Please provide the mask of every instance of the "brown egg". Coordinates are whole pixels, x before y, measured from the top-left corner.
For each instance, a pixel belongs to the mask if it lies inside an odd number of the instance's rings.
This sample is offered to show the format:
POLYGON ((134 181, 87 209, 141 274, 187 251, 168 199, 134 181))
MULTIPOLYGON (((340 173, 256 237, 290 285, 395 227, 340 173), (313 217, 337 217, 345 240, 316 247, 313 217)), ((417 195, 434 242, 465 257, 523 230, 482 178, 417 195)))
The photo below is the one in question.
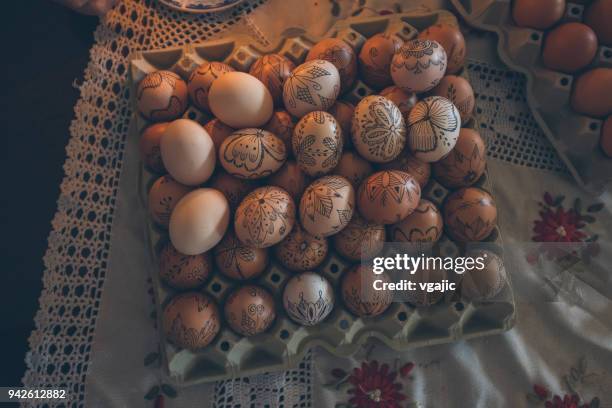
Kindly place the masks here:
POLYGON ((268 264, 269 256, 267 248, 256 248, 250 247, 240 242, 234 232, 230 230, 226 234, 220 243, 214 249, 214 255, 215 263, 222 274, 232 279, 244 281, 259 276, 266 268, 268 264))
POLYGON ((443 221, 441 213, 431 201, 425 199, 421 199, 417 208, 408 216, 400 222, 392 225, 389 228, 391 240, 395 242, 425 243, 427 244, 437 242, 441 236, 443 231, 443 221))
POLYGON ((353 104, 345 101, 336 101, 336 103, 327 111, 335 118, 339 124, 342 131, 344 150, 350 146, 351 139, 350 135, 351 129, 351 123, 355 108, 353 104))
POLYGON ((284 144, 282 140, 273 134, 262 129, 250 128, 235 131, 231 136, 224 140, 219 150, 219 159, 223 168, 232 176, 244 179, 256 179, 266 177, 277 171, 285 162, 287 157, 287 152, 284 144))
POLYGON ((208 100, 208 94, 213 81, 225 73, 235 71, 232 67, 224 63, 215 61, 211 62, 205 62, 193 71, 189 77, 188 84, 189 97, 194 105, 201 110, 210 111, 208 100))
POLYGON ((497 211, 495 203, 491 195, 487 192, 481 189, 472 187, 467 187, 456 191, 447 197, 443 209, 445 226, 447 232, 453 240, 464 242, 471 242, 480 241, 488 237, 495 227, 497 220, 497 211))
POLYGON ((365 83, 372 87, 380 89, 391 85, 393 82, 390 75, 390 66, 393 56, 399 49, 403 42, 398 36, 382 33, 378 33, 368 39, 363 45, 359 54, 359 62, 360 76, 365 83))
POLYGON ((373 169, 370 163, 354 152, 348 151, 343 153, 338 164, 332 173, 346 178, 351 184, 355 190, 356 190, 367 177, 372 174, 373 169))
POLYGON ((380 96, 387 98, 397 106, 404 117, 406 117, 414 106, 418 101, 418 99, 415 93, 409 93, 405 92, 398 87, 393 85, 384 89, 380 92, 380 96))
POLYGON ((418 268, 408 279, 416 284, 416 290, 408 291, 404 292, 408 302, 417 306, 430 306, 440 301, 444 296, 448 292, 436 291, 429 292, 425 289, 421 289, 420 283, 429 284, 442 284, 444 280, 448 280, 448 274, 444 270, 431 268, 430 269, 422 268, 418 268))
POLYGON ((380 315, 385 312, 393 301, 393 292, 389 290, 375 290, 373 287, 374 281, 378 280, 388 283, 391 281, 387 274, 383 273, 379 275, 374 274, 372 270, 364 265, 355 265, 346 271, 343 276, 341 284, 341 293, 344 303, 349 310, 354 314, 361 317, 371 317, 380 315))
POLYGON ((364 181, 360 187, 358 193, 358 207, 359 211, 364 218, 369 221, 380 224, 391 224, 399 222, 411 214, 418 205, 421 195, 421 191, 418 183, 413 176, 408 173, 397 170, 384 170, 373 174, 364 181))
POLYGON ((357 59, 354 51, 351 46, 342 40, 337 38, 327 38, 320 41, 311 48, 306 58, 306 61, 315 60, 325 60, 330 62, 337 68, 340 75, 341 85, 341 93, 347 91, 353 83, 357 75, 357 59))
POLYGON ((326 238, 313 236, 307 232, 296 223, 293 230, 285 239, 275 246, 274 251, 276 258, 283 266, 293 271, 302 271, 314 269, 320 265, 328 254, 328 243, 326 238))
POLYGON ((393 102, 379 95, 371 95, 362 99, 356 107, 352 121, 351 133, 353 145, 359 154, 367 160, 378 163, 385 163, 393 160, 401 153, 406 143, 406 128, 403 117, 399 109, 393 102))
POLYGON ((193 189, 177 182, 168 174, 157 179, 152 185, 148 195, 148 207, 152 218, 157 224, 164 227, 168 227, 171 213, 181 198, 193 189))
POLYGON ((549 69, 568 73, 573 73, 589 65, 594 58, 597 52, 597 37, 591 28, 584 24, 573 22, 569 22, 561 25, 550 31, 547 35, 545 39, 542 56, 544 65, 549 69))
POLYGON ((604 123, 602 130, 602 133, 600 139, 600 145, 602 149, 607 156, 612 158, 612 116, 610 116, 604 123))
POLYGON ((566 4, 566 0, 514 0, 514 4, 512 12, 514 20, 518 26, 532 28, 540 30, 544 30, 550 28, 562 18, 565 11, 566 4))
POLYGON ((435 41, 442 45, 447 55, 447 65, 446 72, 449 74, 453 74, 459 72, 463 66, 466 56, 466 43, 463 35, 457 27, 447 24, 435 24, 420 33, 418 38, 435 41))
POLYGON ((282 106, 282 102, 283 85, 285 80, 291 73, 295 66, 290 60, 283 56, 278 54, 268 54, 260 57, 251 65, 249 73, 261 81, 269 90, 274 102, 274 106, 282 106))
POLYGON ((270 120, 264 127, 264 129, 270 132, 279 138, 284 142, 288 157, 292 154, 292 137, 295 124, 291 115, 287 111, 281 110, 276 110, 273 114, 270 120))
POLYGON ((600 44, 608 46, 612 46, 612 24, 609 23, 612 21, 612 0, 595 0, 587 9, 585 15, 584 22, 593 29, 597 36, 600 44))
POLYGON ((494 298, 505 287, 507 280, 507 276, 503 261, 500 257, 491 251, 483 250, 468 252, 468 256, 475 259, 481 257, 484 264, 484 268, 480 269, 476 266, 463 274, 461 281, 461 293, 464 298, 477 301, 488 300, 494 298))
POLYGON ((215 147, 215 151, 219 151, 219 149, 224 140, 232 134, 236 130, 226 125, 218 119, 215 118, 205 124, 204 128, 207 132, 211 138, 215 147))
POLYGON ((398 157, 391 162, 380 165, 380 170, 399 170, 407 172, 415 178, 421 188, 425 187, 430 179, 431 171, 431 164, 418 159, 413 156, 407 148, 398 157))
POLYGON ((280 169, 266 180, 266 184, 283 188, 293 198, 295 202, 299 202, 300 199, 306 187, 310 182, 308 178, 295 161, 289 159, 280 169))
POLYGON ((273 298, 265 289, 252 285, 248 285, 240 288, 232 292, 226 300, 224 311, 226 320, 231 329, 241 335, 249 337, 265 332, 273 323, 276 317, 275 306, 273 298))
POLYGON ((290 195, 283 189, 273 186, 259 187, 247 195, 236 211, 234 219, 234 226, 237 237, 245 244, 257 248, 265 248, 276 244, 285 238, 291 231, 295 222, 295 205, 290 195))
POLYGON ((208 252, 196 255, 186 255, 177 251, 171 243, 168 243, 163 249, 159 257, 160 276, 161 280, 169 286, 179 290, 194 289, 203 285, 212 272, 212 263, 210 253, 208 252))
POLYGON ((444 97, 451 101, 457 108, 460 114, 462 123, 466 123, 471 118, 475 105, 475 99, 473 90, 469 82, 465 78, 452 75, 448 75, 443 77, 439 84, 431 91, 431 95, 435 95, 444 97))
POLYGON ((600 117, 605 117, 612 114, 612 98, 609 96, 612 95, 612 68, 596 68, 583 74, 575 81, 571 99, 571 103, 572 107, 576 112, 591 116, 600 117))
POLYGON ((367 221, 356 212, 348 225, 340 232, 333 236, 333 245, 337 252, 342 256, 353 261, 359 261, 372 258, 382 251, 386 238, 386 234, 384 225, 373 223, 367 221))
POLYGON ((300 168, 308 175, 314 177, 318 177, 328 173, 336 167, 340 159, 342 153, 343 143, 340 125, 332 115, 326 112, 320 111, 314 111, 303 116, 295 126, 292 141, 293 154, 300 168))
POLYGON ((146 167, 150 170, 157 173, 162 173, 166 171, 162 159, 160 149, 160 140, 169 123, 167 122, 160 122, 152 125, 146 128, 142 133, 140 138, 139 147, 142 159, 146 167))
POLYGON ((240 179, 232 176, 221 169, 218 169, 214 174, 211 179, 209 186, 223 193, 227 200, 230 208, 232 212, 236 210, 241 201, 245 198, 247 194, 256 188, 254 184, 248 180, 240 179))
POLYGON ((163 326, 166 337, 166 339, 178 347, 193 350, 200 349, 207 346, 213 341, 220 329, 220 315, 217 307, 213 300, 208 296, 197 292, 189 292, 177 295, 165 306, 163 314, 163 326))
POLYGON ((475 183, 484 173, 486 166, 486 148, 483 141, 478 132, 469 128, 462 128, 455 146, 448 155, 433 164, 432 168, 434 176, 438 182, 448 188, 466 187, 475 183))
POLYGON ((312 235, 326 237, 337 233, 343 229, 349 222, 353 215, 355 204, 355 193, 353 188, 349 181, 343 177, 335 175, 330 175, 319 178, 306 188, 300 202, 299 210, 301 226, 312 235))
POLYGON ((162 70, 147 74, 139 83, 136 96, 137 109, 145 119, 157 122, 162 121, 169 121, 180 117, 187 108, 187 85, 178 75, 171 71, 162 70))

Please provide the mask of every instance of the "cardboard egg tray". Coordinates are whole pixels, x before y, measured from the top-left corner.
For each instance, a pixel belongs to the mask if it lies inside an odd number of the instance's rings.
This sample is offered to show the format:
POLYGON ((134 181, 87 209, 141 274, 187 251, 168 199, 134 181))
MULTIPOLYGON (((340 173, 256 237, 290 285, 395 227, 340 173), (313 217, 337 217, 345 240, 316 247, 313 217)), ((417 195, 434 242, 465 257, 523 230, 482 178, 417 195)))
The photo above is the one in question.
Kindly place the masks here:
MULTIPOLYGON (((512 4, 510 0, 451 0, 454 6, 467 23, 476 28, 497 33, 498 37, 497 49, 501 60, 512 69, 527 75, 527 101, 537 122, 560 156, 577 182, 582 186, 592 192, 600 192, 612 183, 612 158, 608 158, 600 149, 599 142, 603 124, 603 120, 579 114, 571 109, 570 100, 573 83, 576 78, 569 74, 551 70, 545 67, 541 56, 546 32, 517 26, 512 17, 512 4)), ((567 22, 581 22, 585 11, 592 0, 575 0, 567 3, 566 11, 560 23, 567 22)), ((612 48, 600 45, 594 60, 587 69, 599 67, 612 67, 612 48)))
MULTIPOLYGON (((277 320, 267 332, 248 338, 241 337, 224 325, 215 340, 207 347, 195 352, 177 348, 165 341, 163 330, 160 330, 165 366, 170 379, 179 385, 185 385, 292 368, 299 363, 308 349, 320 345, 335 355, 344 356, 352 354, 369 338, 374 337, 396 350, 448 342, 502 332, 512 327, 515 315, 515 306, 509 280, 504 290, 491 302, 468 304, 462 303, 456 294, 431 307, 414 307, 406 303, 393 303, 383 315, 375 318, 358 318, 343 307, 340 293, 336 292, 336 304, 332 313, 320 324, 313 327, 301 327, 288 318, 282 306, 282 291, 285 283, 292 275, 272 259, 268 269, 252 283, 268 288, 277 301, 277 320)), ((304 60, 310 47, 322 38, 298 35, 291 38, 283 38, 278 43, 264 49, 247 37, 234 37, 185 47, 146 52, 136 55, 131 64, 132 90, 146 73, 161 69, 171 69, 186 78, 191 70, 204 60, 223 61, 244 72, 263 53, 279 52, 298 64, 304 60)), ((337 36, 351 44, 357 52, 368 37, 380 32, 392 32, 405 39, 414 38, 419 30, 443 21, 457 25, 455 17, 447 11, 438 11, 394 15, 385 17, 348 19, 335 25, 324 37, 337 36)), ((202 290, 212 296, 218 303, 222 312, 225 298, 236 284, 215 271, 202 290)), ((342 272, 351 264, 331 251, 319 270, 337 289, 342 272)), ((157 255, 168 239, 166 232, 150 223, 147 227, 151 254, 157 262, 157 255)), ((158 319, 162 316, 163 307, 173 294, 173 290, 163 285, 155 270, 152 277, 156 291, 158 319)), ((423 190, 423 196, 440 206, 450 191, 433 180, 423 190)), ((353 102, 376 92, 358 80, 354 87, 342 97, 353 102)), ((140 193, 145 211, 148 188, 159 175, 150 174, 143 167, 140 193)), ((460 255, 461 249, 446 237, 442 237, 439 248, 441 256, 460 255)), ((138 114, 133 115, 132 137, 137 138, 146 123, 138 114)), ((501 239, 497 228, 487 240, 501 253, 501 239)), ((184 115, 203 122, 207 117, 191 107, 184 115)), ((476 185, 486 189, 489 183, 486 172, 476 185)))

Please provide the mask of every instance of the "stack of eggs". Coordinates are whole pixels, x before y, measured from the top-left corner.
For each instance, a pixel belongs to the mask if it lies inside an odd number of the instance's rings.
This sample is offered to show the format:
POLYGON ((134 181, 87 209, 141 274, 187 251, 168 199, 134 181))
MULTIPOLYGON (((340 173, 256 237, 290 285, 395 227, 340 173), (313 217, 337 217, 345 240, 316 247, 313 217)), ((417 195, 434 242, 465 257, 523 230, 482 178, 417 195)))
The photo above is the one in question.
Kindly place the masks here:
MULTIPOLYGON (((324 320, 335 307, 335 288, 317 271, 332 247, 340 256, 355 262, 376 256, 386 240, 433 243, 441 237, 443 226, 455 241, 485 240, 496 224, 496 207, 490 194, 472 186, 485 172, 485 146, 477 131, 460 127, 471 119, 475 99, 469 83, 459 75, 465 55, 465 39, 455 27, 437 24, 424 31, 418 38, 405 42, 394 36, 379 34, 368 39, 358 53, 341 39, 330 38, 313 45, 304 63, 298 66, 280 54, 263 55, 246 74, 220 62, 206 62, 193 71, 186 81, 168 70, 149 73, 137 86, 137 108, 144 118, 154 123, 143 131, 140 145, 144 163, 150 171, 163 175, 150 187, 148 208, 155 223, 169 231, 170 241, 160 255, 160 278, 167 285, 180 292, 165 306, 163 320, 167 338, 179 348, 198 349, 210 344, 224 323, 240 336, 255 336, 269 329, 281 313, 300 325, 313 326, 324 320), (295 274, 285 285, 281 299, 252 282, 265 271, 272 259, 295 274), (238 283, 220 306, 200 289, 214 272, 238 283), (455 190, 442 209, 421 197, 421 189, 428 184, 431 173, 442 185, 455 190), (341 99, 358 77, 380 93, 365 97, 355 106, 341 99), (203 124, 183 117, 190 103, 212 119, 203 124)), ((339 292, 347 309, 359 316, 374 316, 384 312, 392 300, 380 294, 366 300, 359 296, 364 274, 374 275, 357 265, 345 271, 339 292)), ((472 293, 480 287, 472 283, 472 293)))

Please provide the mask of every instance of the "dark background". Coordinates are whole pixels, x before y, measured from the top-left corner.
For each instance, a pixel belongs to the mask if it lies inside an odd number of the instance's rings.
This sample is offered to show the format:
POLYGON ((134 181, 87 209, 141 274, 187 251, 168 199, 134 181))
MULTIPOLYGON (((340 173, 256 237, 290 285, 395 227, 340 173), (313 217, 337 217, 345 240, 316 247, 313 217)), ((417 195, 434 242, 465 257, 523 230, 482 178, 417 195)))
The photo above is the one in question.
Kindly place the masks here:
POLYGON ((96 17, 81 16, 49 0, 2 2, 0 33, 3 44, 1 68, 2 72, 0 106, 1 174, 4 179, 0 193, 0 294, 1 298, 0 317, 0 386, 19 386, 25 369, 24 357, 28 347, 27 340, 33 328, 33 317, 38 308, 38 299, 42 286, 43 258, 62 179, 66 145, 69 138, 69 125, 73 117, 73 107, 79 95, 73 84, 76 78, 80 81, 88 59, 88 52, 93 42, 93 32, 98 22, 96 17))

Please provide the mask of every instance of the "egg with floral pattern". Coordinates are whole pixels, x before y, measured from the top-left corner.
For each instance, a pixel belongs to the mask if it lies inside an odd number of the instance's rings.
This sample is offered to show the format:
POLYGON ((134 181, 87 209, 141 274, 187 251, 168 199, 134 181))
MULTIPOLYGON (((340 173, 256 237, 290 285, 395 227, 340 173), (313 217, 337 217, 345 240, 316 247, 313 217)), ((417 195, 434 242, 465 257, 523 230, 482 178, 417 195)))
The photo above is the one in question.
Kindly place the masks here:
POLYGON ((390 69, 391 61, 394 55, 400 48, 403 42, 399 37, 385 33, 378 33, 366 40, 361 49, 359 55, 359 65, 361 77, 366 84, 375 88, 380 89, 388 86, 393 83, 390 73, 390 69))
POLYGON ((497 219, 497 210, 496 205, 491 195, 487 192, 481 189, 473 187, 467 187, 456 191, 447 197, 443 209, 445 226, 447 232, 453 240, 464 242, 472 242, 481 241, 487 238, 495 228, 497 219))
POLYGON ((217 267, 222 274, 232 279, 241 281, 250 279, 258 276, 264 271, 268 264, 269 256, 267 248, 256 248, 245 245, 237 238, 234 232, 230 230, 226 234, 220 243, 214 249, 214 257, 217 267))
POLYGON ((415 93, 410 93, 404 91, 398 87, 393 85, 386 88, 381 91, 379 95, 388 99, 395 104, 399 109, 403 116, 403 117, 407 117, 410 111, 418 101, 418 99, 415 93))
POLYGON ((420 32, 418 38, 424 40, 430 40, 438 42, 442 46, 446 53, 447 57, 447 72, 452 74, 460 71, 464 64, 466 56, 466 44, 465 39, 458 27, 448 24, 435 24, 420 32))
POLYGON ((295 322, 304 326, 313 326, 323 321, 333 311, 335 298, 333 287, 326 278, 314 272, 304 272, 291 278, 287 283, 283 292, 283 303, 285 310, 290 318, 295 322))
POLYGON ((219 311, 214 301, 207 295, 197 292, 186 292, 178 295, 172 298, 164 308, 163 315, 163 327, 167 340, 178 347, 190 350, 196 350, 204 348, 212 342, 220 330, 221 325, 219 311))
POLYGON ((345 149, 349 147, 351 142, 350 138, 352 117, 354 113, 355 106, 349 102, 338 100, 328 111, 337 121, 342 131, 343 140, 343 144, 345 149))
POLYGON ((369 162, 356 153, 351 151, 345 151, 342 155, 338 164, 332 173, 346 178, 356 190, 367 177, 373 173, 373 167, 369 162))
POLYGON ((139 147, 142 160, 147 168, 148 169, 156 173, 161 173, 165 172, 165 167, 161 156, 160 145, 161 137, 170 123, 166 122, 162 122, 160 123, 156 123, 148 127, 142 132, 139 143, 139 147))
POLYGON ((467 123, 472 116, 475 105, 475 98, 473 90, 469 82, 463 77, 452 75, 444 76, 437 86, 430 91, 430 95, 435 96, 441 96, 446 98, 454 104, 460 114, 462 123, 467 123))
POLYGON ((261 287, 253 285, 247 285, 239 288, 230 293, 225 303, 224 310, 225 320, 233 331, 243 336, 248 337, 257 335, 266 331, 274 322, 276 315, 274 300, 269 292, 261 287))
POLYGON ((261 81, 269 90, 274 102, 275 107, 282 105, 282 99, 283 85, 286 78, 290 75, 291 71, 295 68, 294 64, 290 60, 283 56, 278 54, 268 54, 260 57, 252 64, 249 70, 249 73, 261 81))
POLYGON ((345 306, 354 314, 360 317, 371 317, 380 315, 386 311, 393 301, 393 292, 389 290, 375 290, 373 287, 374 281, 379 280, 380 284, 385 283, 389 283, 392 281, 386 273, 378 274, 374 274, 371 268, 361 264, 352 267, 345 272, 342 278, 341 287, 341 293, 345 306))
POLYGON ((420 93, 429 91, 437 85, 444 75, 447 67, 447 56, 445 51, 441 45, 437 42, 428 40, 415 39, 405 42, 394 56, 391 63, 391 74, 394 84, 406 92, 420 93))
POLYGON ((338 70, 340 77, 341 87, 340 92, 343 93, 348 90, 355 80, 357 75, 357 60, 355 52, 351 46, 341 39, 337 38, 326 38, 315 44, 309 51, 305 61, 316 60, 325 60, 331 62, 338 70))
POLYGON ((310 182, 310 180, 294 160, 288 160, 278 171, 268 178, 266 180, 266 184, 279 187, 288 192, 295 201, 298 203, 305 189, 310 182))
POLYGON ((202 286, 205 282, 212 272, 212 262, 210 253, 207 252, 195 255, 186 255, 177 251, 171 243, 167 243, 159 257, 159 275, 162 281, 171 287, 179 290, 192 289, 202 286))
POLYGON ((295 227, 289 235, 282 241, 274 247, 274 252, 277 260, 285 267, 293 271, 302 271, 314 269, 320 265, 328 254, 328 243, 326 238, 313 236, 296 223, 295 227))
POLYGON ((283 89, 283 97, 285 108, 294 116, 300 118, 309 112, 316 111, 326 111, 335 103, 340 91, 340 75, 337 68, 330 61, 315 59, 304 63, 295 68, 285 82, 283 89))
POLYGON ((483 141, 478 132, 469 128, 462 128, 455 146, 447 156, 433 164, 432 168, 434 176, 438 182, 448 188, 466 187, 475 183, 484 174, 486 167, 486 149, 483 141))
POLYGON ((309 113, 302 117, 295 127, 292 142, 293 153, 300 168, 308 175, 312 177, 317 177, 326 174, 335 168, 339 161, 343 150, 343 141, 340 127, 337 121, 331 114, 321 111, 315 111, 309 113))
POLYGON ((430 201, 425 199, 421 199, 416 209, 404 219, 398 223, 389 226, 390 235, 393 242, 399 242, 422 243, 428 244, 437 242, 441 237, 443 230, 443 221, 441 213, 435 205, 430 201))
POLYGON ((168 227, 171 214, 173 210, 181 199, 192 190, 192 188, 177 182, 168 174, 157 179, 152 185, 148 195, 148 207, 152 218, 157 224, 164 227, 168 227))
POLYGON ((187 108, 187 86, 183 80, 174 72, 165 70, 160 70, 148 74, 139 82, 136 94, 136 105, 139 112, 145 119, 156 122, 165 121, 170 121, 179 118, 187 108))
POLYGON ((292 117, 286 110, 276 110, 268 122, 264 127, 264 129, 270 132, 279 138, 284 142, 288 156, 290 156, 292 152, 292 138, 295 125, 294 119, 292 117))
POLYGON ((385 170, 399 170, 404 171, 412 175, 417 180, 422 190, 427 184, 431 175, 431 164, 420 160, 413 156, 407 148, 397 158, 390 162, 380 165, 379 168, 385 170))
POLYGON ((210 112, 208 96, 210 88, 214 80, 227 73, 235 71, 233 67, 221 62, 213 61, 211 62, 205 62, 192 71, 189 77, 187 86, 190 98, 193 104, 199 109, 210 112))
POLYGON ((356 212, 348 225, 340 232, 332 237, 335 250, 342 256, 353 261, 359 261, 372 258, 382 251, 386 238, 386 234, 384 225, 370 222, 366 220, 356 212))

